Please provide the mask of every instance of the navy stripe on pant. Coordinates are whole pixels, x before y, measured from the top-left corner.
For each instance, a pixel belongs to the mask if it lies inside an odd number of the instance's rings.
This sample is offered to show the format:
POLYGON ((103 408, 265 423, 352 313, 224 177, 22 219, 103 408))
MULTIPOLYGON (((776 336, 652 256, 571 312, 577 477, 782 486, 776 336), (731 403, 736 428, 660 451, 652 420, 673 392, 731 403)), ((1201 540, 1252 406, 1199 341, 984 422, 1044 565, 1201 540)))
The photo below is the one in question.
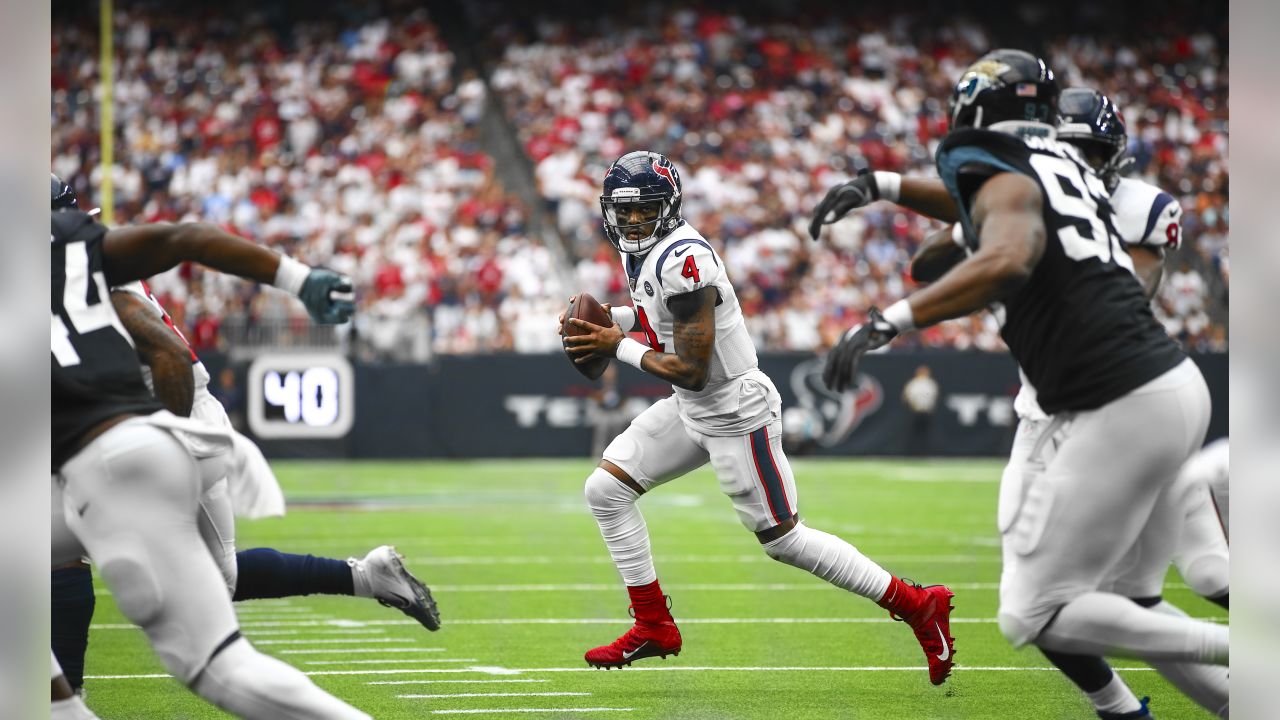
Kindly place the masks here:
POLYGON ((750 434, 750 440, 753 458, 766 495, 767 501, 774 520, 779 523, 792 517, 783 482, 773 457, 766 426, 750 434))

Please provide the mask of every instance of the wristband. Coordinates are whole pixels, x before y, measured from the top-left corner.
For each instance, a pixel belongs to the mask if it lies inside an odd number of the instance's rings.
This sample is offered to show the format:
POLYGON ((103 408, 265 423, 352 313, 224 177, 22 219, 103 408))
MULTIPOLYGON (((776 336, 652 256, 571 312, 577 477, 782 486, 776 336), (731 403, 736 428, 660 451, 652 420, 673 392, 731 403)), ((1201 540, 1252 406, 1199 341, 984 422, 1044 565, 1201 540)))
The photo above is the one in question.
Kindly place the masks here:
POLYGON ((300 293, 304 283, 312 268, 301 262, 281 253, 279 264, 273 283, 274 286, 296 296, 300 293))
POLYGON ((915 329, 913 313, 908 300, 904 298, 889 306, 882 314, 885 320, 892 324, 895 327, 899 334, 907 332, 915 329))
POLYGON ((651 349, 636 340, 629 338, 624 338, 617 347, 615 354, 617 359, 638 369, 642 369, 641 364, 642 357, 651 349))
POLYGON ((900 195, 902 177, 899 173, 886 171, 875 171, 873 174, 879 199, 886 200, 892 202, 898 202, 900 195))
POLYGON ((610 312, 613 322, 619 325, 624 332, 629 332, 635 327, 637 315, 633 307, 629 306, 622 306, 620 307, 611 307, 610 312))

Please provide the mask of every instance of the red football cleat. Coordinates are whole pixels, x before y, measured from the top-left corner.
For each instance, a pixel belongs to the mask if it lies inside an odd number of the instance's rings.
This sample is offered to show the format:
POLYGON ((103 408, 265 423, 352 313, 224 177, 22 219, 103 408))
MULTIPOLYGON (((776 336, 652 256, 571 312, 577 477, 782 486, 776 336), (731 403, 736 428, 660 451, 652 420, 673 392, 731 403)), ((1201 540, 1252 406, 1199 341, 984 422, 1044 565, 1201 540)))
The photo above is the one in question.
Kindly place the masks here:
POLYGON ((635 660, 657 656, 664 658, 668 655, 678 655, 682 646, 682 638, 674 621, 669 618, 658 622, 637 620, 633 627, 612 643, 589 650, 584 657, 589 666, 600 668, 610 668, 628 666, 635 660))
POLYGON ((955 595, 950 589, 942 585, 935 585, 919 588, 926 597, 923 605, 909 616, 900 618, 891 614, 894 619, 905 621, 911 627, 927 658, 931 684, 942 685, 950 673, 954 664, 954 641, 949 632, 949 614, 953 607, 950 602, 955 595))

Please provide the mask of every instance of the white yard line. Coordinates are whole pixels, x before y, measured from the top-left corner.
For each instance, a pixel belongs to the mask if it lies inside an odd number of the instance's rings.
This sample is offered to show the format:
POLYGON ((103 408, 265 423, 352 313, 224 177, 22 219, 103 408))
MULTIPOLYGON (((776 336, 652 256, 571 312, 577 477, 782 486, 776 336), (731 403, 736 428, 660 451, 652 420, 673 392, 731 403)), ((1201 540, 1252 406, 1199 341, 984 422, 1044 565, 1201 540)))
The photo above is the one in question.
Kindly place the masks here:
MULTIPOLYGON (((723 618, 688 618, 682 617, 679 622, 686 625, 701 624, 878 624, 895 622, 887 617, 779 617, 771 618, 749 617, 723 618)), ((449 625, 601 625, 625 624, 629 620, 624 617, 604 618, 497 618, 455 619, 449 620, 449 625)), ((242 627, 252 636, 255 628, 284 626, 289 627, 321 627, 328 626, 351 627, 418 625, 414 620, 331 620, 320 622, 313 621, 293 622, 272 622, 256 624, 245 623, 242 627)), ((996 624, 996 618, 954 617, 950 621, 957 624, 996 624)), ((138 630, 135 625, 124 623, 104 623, 92 626, 94 630, 138 630)), ((1225 622, 1230 619, 1225 616, 1199 616, 1195 618, 1211 622, 1225 622)))
MULTIPOLYGON (((335 644, 356 642, 365 643, 401 643, 406 642, 403 638, 385 637, 374 637, 372 638, 362 638, 354 640, 350 638, 327 638, 305 639, 283 639, 255 641, 254 645, 304 645, 335 644)), ((441 648, 419 648, 425 651, 437 651, 441 648)), ((335 652, 344 648, 333 648, 335 652)))
MULTIPOLYGON (((378 628, 338 628, 334 629, 322 628, 313 628, 306 631, 288 629, 260 630, 253 632, 253 637, 308 634, 323 635, 385 635, 386 630, 378 628)), ((255 645, 263 643, 255 641, 255 645)), ((351 638, 344 640, 350 642, 351 638)))
POLYGON ((366 654, 407 653, 419 653, 442 652, 444 648, 395 647, 390 648, 381 647, 377 648, 348 648, 296 649, 280 650, 277 654, 286 655, 305 655, 342 653, 343 654, 366 654))
POLYGON ((367 681, 365 685, 414 685, 437 684, 512 684, 547 683, 552 681, 545 679, 522 678, 500 679, 424 679, 381 681, 367 681))
POLYGON ((517 713, 545 713, 549 714, 570 713, 623 712, 630 712, 633 708, 594 707, 592 708, 507 708, 485 709, 461 709, 435 710, 429 711, 435 715, 466 714, 494 714, 517 713))
POLYGON ((593 694, 588 692, 531 692, 529 693, 449 693, 427 694, 400 694, 395 697, 402 699, 435 699, 458 698, 475 698, 484 697, 488 698, 505 697, 584 697, 593 694))
MULTIPOLYGON (((624 672, 897 672, 922 672, 925 666, 826 666, 694 666, 658 665, 654 666, 633 666, 625 668, 624 672)), ((511 675, 530 673, 555 673, 602 672, 597 668, 575 667, 510 668, 473 666, 466 668, 416 668, 305 672, 309 676, 357 675, 378 675, 420 673, 441 674, 477 673, 511 675)), ((1057 668, 1049 666, 964 666, 956 665, 956 672, 1057 672, 1057 668)), ((85 679, 96 680, 170 679, 169 674, 135 674, 131 675, 88 675, 85 679)), ((430 680, 421 682, 520 682, 521 678, 496 680, 474 680, 468 681, 430 680)), ((1153 672, 1150 667, 1114 667, 1118 672, 1153 672)), ((413 683, 418 681, 395 681, 377 684, 413 683)))
POLYGON ((408 664, 417 663, 421 664, 436 663, 449 663, 478 662, 473 658, 458 658, 454 659, 438 658, 430 659, 395 659, 361 660, 319 661, 305 661, 304 664, 309 665, 349 665, 372 664, 399 664, 403 663, 408 664))

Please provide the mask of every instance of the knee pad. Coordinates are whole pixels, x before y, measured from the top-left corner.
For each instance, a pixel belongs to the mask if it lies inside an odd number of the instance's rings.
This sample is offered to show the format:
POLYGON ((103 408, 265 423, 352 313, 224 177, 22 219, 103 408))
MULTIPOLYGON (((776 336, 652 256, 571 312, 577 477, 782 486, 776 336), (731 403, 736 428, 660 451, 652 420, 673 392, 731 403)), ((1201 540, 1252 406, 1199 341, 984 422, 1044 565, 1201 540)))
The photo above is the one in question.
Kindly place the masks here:
POLYGON ((249 719, 308 720, 372 720, 369 716, 321 690, 297 669, 258 652, 244 638, 238 638, 211 659, 192 685, 192 689, 202 697, 237 716, 249 719))
POLYGON ((615 509, 629 504, 633 504, 638 497, 634 490, 628 487, 612 474, 602 468, 596 468, 587 478, 584 489, 584 496, 589 507, 594 511, 615 509))
POLYGON ((163 605, 164 597, 160 585, 151 567, 146 550, 133 543, 129 543, 131 551, 117 552, 99 560, 100 573, 110 588, 117 606, 130 621, 144 629, 158 618, 163 605))
POLYGON ((999 629, 1008 642, 1015 648, 1021 648, 1033 640, 1043 628, 1043 624, 1037 624, 1025 618, 1021 613, 1006 611, 1003 607, 998 611, 997 618, 999 629))
POLYGON ((1178 568, 1188 586, 1199 595, 1206 598, 1218 597, 1229 591, 1230 581, 1229 560, 1225 557, 1214 555, 1204 555, 1193 559, 1178 568))

